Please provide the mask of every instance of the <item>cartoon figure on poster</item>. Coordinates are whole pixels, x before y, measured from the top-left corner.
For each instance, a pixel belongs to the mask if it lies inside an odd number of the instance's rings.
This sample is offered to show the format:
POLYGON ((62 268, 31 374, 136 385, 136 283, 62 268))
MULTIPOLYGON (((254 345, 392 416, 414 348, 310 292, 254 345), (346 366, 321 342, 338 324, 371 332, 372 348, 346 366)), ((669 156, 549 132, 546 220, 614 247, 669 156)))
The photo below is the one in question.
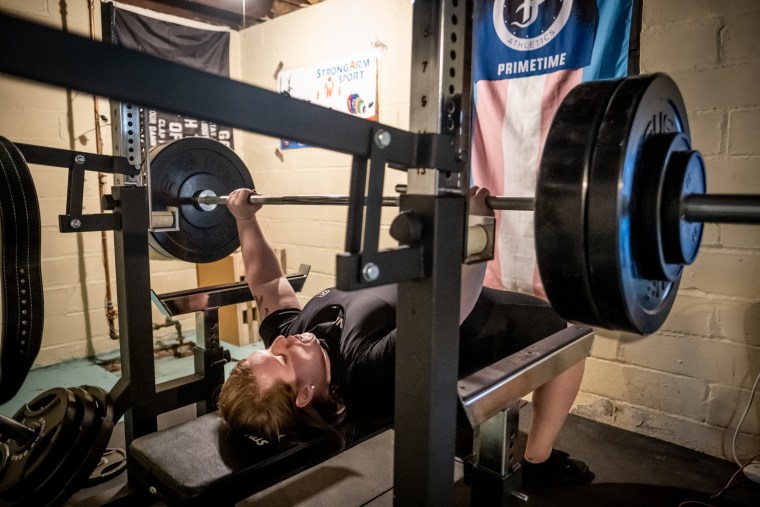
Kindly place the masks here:
MULTIPOLYGON (((278 78, 278 92, 365 119, 377 120, 377 60, 374 52, 366 52, 338 59, 282 71, 278 78)), ((281 140, 281 149, 303 148, 309 146, 295 141, 281 140)))

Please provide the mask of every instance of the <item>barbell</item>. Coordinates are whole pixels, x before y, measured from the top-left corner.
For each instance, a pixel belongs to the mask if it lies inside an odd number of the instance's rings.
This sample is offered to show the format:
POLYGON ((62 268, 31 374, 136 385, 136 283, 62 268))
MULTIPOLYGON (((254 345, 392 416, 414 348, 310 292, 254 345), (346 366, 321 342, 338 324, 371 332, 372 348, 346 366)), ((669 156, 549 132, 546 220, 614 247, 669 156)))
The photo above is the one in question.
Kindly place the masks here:
MULTIPOLYGON (((349 195, 284 195, 280 196, 260 195, 251 195, 248 200, 249 204, 256 205, 348 205, 349 195)), ((535 199, 528 197, 487 196, 486 203, 492 210, 533 210, 535 199)), ((205 210, 213 210, 215 205, 227 205, 227 195, 218 196, 207 190, 202 190, 194 197, 186 201, 205 210)), ((383 196, 381 202, 382 206, 399 206, 399 196, 383 196)), ((406 185, 397 185, 397 190, 405 191, 406 185)))
MULTIPOLYGON (((760 212, 756 196, 720 194, 715 195, 691 194, 682 197, 679 202, 678 212, 687 222, 746 223, 760 223, 760 212)), ((348 205, 349 195, 281 195, 277 196, 256 194, 249 197, 248 202, 252 205, 348 205)), ((535 198, 527 197, 487 196, 485 205, 494 210, 523 211, 533 211, 535 207, 535 198)), ((185 200, 183 204, 193 204, 203 210, 210 211, 219 205, 226 206, 228 196, 224 195, 218 196, 207 190, 203 190, 195 197, 185 200)), ((381 204, 388 207, 399 206, 399 196, 383 196, 381 204)), ((405 189, 405 185, 399 185, 396 189, 405 189)))
MULTIPOLYGON (((614 80, 583 83, 573 88, 559 106, 546 137, 539 169, 535 198, 490 196, 486 203, 495 210, 534 210, 536 259, 544 288, 551 304, 565 319, 606 328, 648 334, 659 328, 671 309, 684 267, 694 262, 700 245, 704 222, 735 223, 760 223, 760 195, 707 195, 705 161, 692 145, 684 102, 675 83, 663 73, 614 80)), ((152 233, 151 245, 164 254, 192 262, 211 262, 227 255, 238 247, 234 217, 224 209, 227 194, 238 187, 254 188, 249 171, 233 151, 212 140, 194 138, 174 141, 150 153, 150 175, 153 212, 178 209, 179 231, 152 233)), ((347 205, 348 195, 271 196, 252 195, 249 202, 266 205, 347 205)), ((387 196, 382 199, 383 206, 397 206, 399 197, 387 196)))

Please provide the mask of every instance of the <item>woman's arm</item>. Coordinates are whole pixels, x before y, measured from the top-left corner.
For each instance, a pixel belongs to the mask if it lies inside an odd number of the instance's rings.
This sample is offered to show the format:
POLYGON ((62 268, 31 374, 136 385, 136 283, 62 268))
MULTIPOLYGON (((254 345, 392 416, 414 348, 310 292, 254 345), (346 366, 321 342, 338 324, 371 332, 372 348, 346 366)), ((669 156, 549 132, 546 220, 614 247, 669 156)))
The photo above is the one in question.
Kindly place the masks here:
POLYGON ((249 203, 247 198, 255 192, 247 189, 237 189, 230 193, 227 200, 227 207, 236 219, 245 271, 246 279, 263 318, 280 308, 301 308, 295 293, 285 276, 273 249, 266 239, 256 217, 261 205, 253 205, 249 203))

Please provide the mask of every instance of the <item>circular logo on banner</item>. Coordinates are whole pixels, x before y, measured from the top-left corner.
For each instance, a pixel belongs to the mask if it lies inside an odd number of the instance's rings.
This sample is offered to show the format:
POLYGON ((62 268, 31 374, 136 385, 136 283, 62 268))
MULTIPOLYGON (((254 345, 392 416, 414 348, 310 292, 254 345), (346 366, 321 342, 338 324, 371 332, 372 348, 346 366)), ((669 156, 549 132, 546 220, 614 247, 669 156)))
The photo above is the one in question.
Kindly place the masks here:
POLYGON ((347 98, 347 107, 349 112, 354 115, 359 114, 363 114, 366 110, 366 106, 362 98, 358 94, 354 93, 347 98))
POLYGON ((493 10, 493 22, 496 33, 501 41, 510 48, 520 51, 527 51, 539 49, 552 41, 562 30, 569 19, 573 4, 573 0, 495 0, 493 10))

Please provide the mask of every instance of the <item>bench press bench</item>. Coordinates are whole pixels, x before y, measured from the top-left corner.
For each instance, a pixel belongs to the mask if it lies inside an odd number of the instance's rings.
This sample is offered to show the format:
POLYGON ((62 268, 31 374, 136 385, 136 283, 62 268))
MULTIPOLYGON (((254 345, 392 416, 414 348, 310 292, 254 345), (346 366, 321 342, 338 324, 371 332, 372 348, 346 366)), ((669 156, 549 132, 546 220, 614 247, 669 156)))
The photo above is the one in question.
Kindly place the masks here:
MULTIPOLYGON (((319 434, 300 443, 271 443, 259 438, 227 435, 217 413, 210 413, 174 427, 134 439, 129 448, 128 468, 131 479, 172 506, 230 505, 339 454, 334 438, 326 434, 319 434)), ((594 335, 590 328, 572 326, 542 340, 459 381, 460 422, 457 434, 457 455, 464 460, 470 472, 473 500, 482 505, 486 502, 507 506, 509 499, 521 497, 518 490, 521 478, 519 460, 510 450, 517 433, 519 402, 521 398, 590 353, 594 335)), ((342 424, 349 448, 385 431, 392 426, 355 420, 342 424)))

